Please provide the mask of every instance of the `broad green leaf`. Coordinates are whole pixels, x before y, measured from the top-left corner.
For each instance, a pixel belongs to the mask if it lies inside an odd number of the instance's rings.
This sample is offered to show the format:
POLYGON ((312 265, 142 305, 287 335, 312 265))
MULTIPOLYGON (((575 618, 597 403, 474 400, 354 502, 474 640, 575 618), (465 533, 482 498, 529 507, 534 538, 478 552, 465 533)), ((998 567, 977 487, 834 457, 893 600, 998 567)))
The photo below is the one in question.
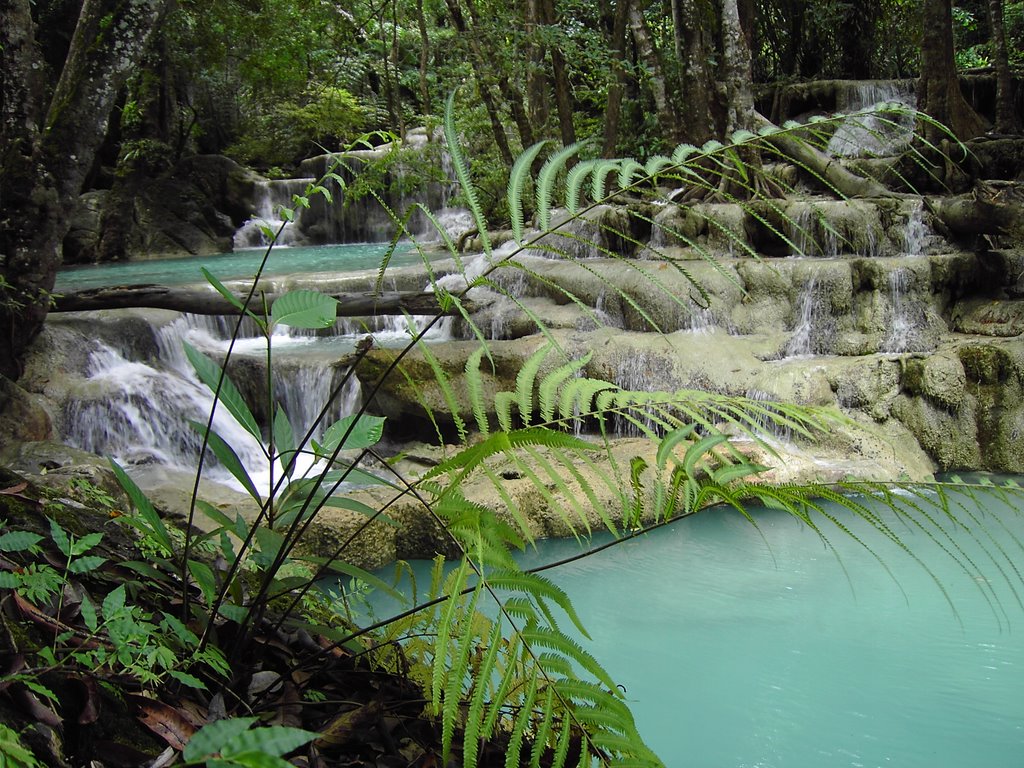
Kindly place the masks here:
POLYGON ((207 756, 219 753, 224 744, 250 728, 259 719, 255 717, 235 718, 218 720, 204 726, 192 736, 182 753, 182 758, 188 763, 198 762, 207 756))
POLYGON ((218 399, 242 427, 259 441, 263 438, 254 417, 239 391, 230 378, 217 363, 188 343, 183 341, 185 353, 200 380, 204 384, 215 394, 219 391, 218 399))
POLYGON ((124 608, 125 604, 126 594, 125 585, 121 584, 109 593, 102 602, 102 612, 104 619, 108 621, 124 608))
POLYGON ((62 554, 66 557, 71 557, 72 553, 70 540, 67 534, 55 520, 48 518, 51 538, 62 554))
POLYGON ((317 452, 326 457, 341 449, 361 449, 371 447, 381 440, 385 417, 374 416, 365 414, 352 414, 338 420, 325 431, 317 452))
POLYGON ((296 453, 295 438, 291 424, 283 408, 279 404, 274 417, 273 430, 273 436, 275 448, 288 477, 292 477, 295 471, 294 460, 296 453))
POLYGON ((80 605, 80 611, 82 619, 88 631, 91 633, 95 632, 98 626, 98 620, 95 607, 87 594, 83 593, 80 605))
POLYGON ((73 541, 71 547, 71 554, 75 556, 83 554, 92 548, 98 545, 102 540, 103 536, 103 532, 94 532, 85 535, 80 538, 73 541))
POLYGON ((80 574, 87 573, 96 569, 106 562, 107 558, 96 556, 86 556, 77 559, 71 562, 68 568, 69 573, 80 574))
POLYGON ((204 691, 207 687, 201 680, 194 676, 187 673, 171 669, 173 670, 168 670, 168 675, 187 686, 204 691))
POLYGON ((262 499, 247 471, 232 447, 213 430, 208 430, 205 424, 189 420, 189 424, 201 435, 206 435, 210 449, 225 468, 241 483, 243 487, 258 503, 262 504, 262 499))
POLYGON ((36 546, 43 538, 41 535, 26 531, 13 531, 0 535, 0 551, 7 552, 24 551, 29 550, 36 546))
POLYGON ((296 328, 317 329, 330 327, 336 321, 337 300, 320 292, 308 290, 297 290, 286 293, 275 300, 271 309, 271 326, 283 325, 296 328))
POLYGON ((222 757, 229 758, 235 755, 258 751, 266 754, 278 756, 284 755, 317 738, 320 734, 301 729, 282 726, 269 726, 246 730, 235 734, 225 741, 220 750, 222 757))
POLYGON ((119 484, 126 493, 142 519, 141 523, 137 521, 130 521, 134 526, 156 541, 164 550, 165 554, 173 554, 174 547, 169 532, 150 501, 142 491, 115 460, 109 459, 110 464, 119 484))

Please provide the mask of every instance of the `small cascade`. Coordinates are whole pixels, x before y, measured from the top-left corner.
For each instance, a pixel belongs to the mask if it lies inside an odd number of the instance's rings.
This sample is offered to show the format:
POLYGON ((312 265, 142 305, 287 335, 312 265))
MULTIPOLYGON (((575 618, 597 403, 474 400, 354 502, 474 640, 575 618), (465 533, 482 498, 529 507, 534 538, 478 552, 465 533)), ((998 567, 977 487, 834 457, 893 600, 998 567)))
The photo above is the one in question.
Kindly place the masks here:
POLYGON ((894 102, 912 109, 903 114, 888 113, 884 115, 879 112, 848 119, 839 126, 828 143, 827 150, 830 155, 841 157, 870 157, 891 156, 903 150, 912 139, 916 120, 912 110, 915 104, 912 81, 851 81, 837 91, 837 111, 850 112, 865 110, 877 105, 894 102))
POLYGON ((754 434, 763 439, 770 439, 784 444, 792 441, 792 429, 785 425, 780 425, 773 416, 777 411, 772 405, 778 398, 770 393, 759 389, 749 389, 744 396, 756 404, 753 410, 754 416, 754 434))
MULTIPOLYGON (((202 437, 188 424, 189 420, 205 423, 213 403, 212 393, 189 371, 177 370, 173 365, 155 365, 127 360, 117 351, 99 342, 91 356, 87 376, 81 395, 68 402, 65 415, 66 428, 64 438, 70 444, 101 455, 109 455, 124 463, 155 463, 178 469, 195 469, 202 437)), ((235 450, 242 462, 256 472, 263 472, 266 462, 259 445, 223 408, 218 408, 214 428, 235 450)), ((212 467, 214 479, 231 482, 226 470, 212 467)))
POLYGON ((294 366, 280 366, 274 370, 274 386, 276 398, 288 417, 297 441, 309 431, 313 439, 319 439, 326 427, 343 417, 357 412, 361 402, 361 390, 358 378, 350 376, 321 419, 322 412, 336 386, 340 385, 349 369, 338 369, 305 363, 294 366))
POLYGON ((238 249, 264 247, 271 243, 264 230, 279 234, 276 242, 277 246, 299 245, 308 242, 300 230, 297 221, 288 221, 280 217, 281 207, 294 208, 293 195, 302 194, 314 179, 300 178, 298 179, 266 180, 258 182, 255 192, 256 204, 253 216, 236 231, 233 238, 233 248, 238 249))
POLYGON ((933 235, 932 231, 926 222, 923 202, 918 202, 911 210, 906 221, 903 232, 903 253, 912 256, 924 255, 929 242, 933 235))
MULTIPOLYGON (((617 362, 613 382, 626 391, 660 391, 672 386, 675 379, 672 361, 663 354, 652 352, 641 351, 621 354, 617 362)), ((635 416, 631 418, 617 414, 612 417, 613 432, 619 437, 637 437, 644 434, 644 429, 656 431, 658 428, 653 419, 645 418, 638 423, 635 416)))
POLYGON ((918 350, 922 323, 921 311, 914 303, 908 300, 911 273, 903 267, 898 267, 890 272, 888 280, 891 309, 888 324, 888 333, 878 349, 882 352, 898 353, 918 350))
POLYGON ((811 278, 800 295, 797 320, 793 333, 786 347, 785 352, 785 357, 805 357, 813 355, 812 337, 815 309, 815 281, 811 278))
POLYGON ((707 334, 713 332, 716 326, 716 321, 713 312, 709 306, 701 306, 691 298, 688 307, 688 314, 681 329, 692 333, 703 334, 707 334))
POLYGON ((414 207, 418 203, 435 213, 434 218, 449 237, 456 239, 474 226, 472 216, 463 209, 449 207, 454 187, 447 152, 435 149, 439 144, 426 142, 425 135, 412 134, 407 142, 408 152, 431 153, 416 160, 419 165, 429 158, 443 169, 444 180, 424 180, 421 171, 411 170, 405 160, 410 154, 391 155, 399 149, 392 145, 337 154, 327 154, 305 160, 298 169, 302 178, 265 181, 260 185, 267 202, 261 202, 252 222, 248 222, 236 235, 236 248, 261 244, 258 220, 281 223, 274 212, 282 204, 294 210, 296 220, 285 227, 289 238, 282 243, 329 244, 390 241, 399 227, 392 215, 402 218, 411 210, 412 216, 403 223, 409 234, 427 241, 438 241, 443 238, 436 226, 424 212, 414 207), (353 196, 358 177, 372 165, 377 165, 376 174, 385 162, 383 177, 375 187, 382 190, 382 199, 372 195, 353 196), (334 180, 325 181, 330 197, 317 193, 308 196, 309 207, 296 206, 292 201, 295 194, 304 195, 309 183, 323 177, 329 171, 344 179, 344 189, 334 180))
POLYGON ((795 246, 795 255, 814 257, 836 258, 840 253, 840 235, 830 223, 820 208, 815 205, 802 206, 792 218, 789 228, 790 239, 795 246))

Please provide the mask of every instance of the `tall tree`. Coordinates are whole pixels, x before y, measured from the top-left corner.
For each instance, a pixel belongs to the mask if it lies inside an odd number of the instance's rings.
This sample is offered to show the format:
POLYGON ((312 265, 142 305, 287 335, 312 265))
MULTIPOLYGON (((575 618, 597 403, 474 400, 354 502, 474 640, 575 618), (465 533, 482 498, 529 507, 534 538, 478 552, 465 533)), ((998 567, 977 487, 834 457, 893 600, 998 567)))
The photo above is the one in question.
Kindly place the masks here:
POLYGON ((69 216, 106 135, 109 119, 122 86, 144 53, 150 37, 167 10, 170 0, 83 0, 68 53, 52 92, 38 42, 41 34, 29 0, 0 0, 0 174, 4 181, 0 194, 0 374, 15 379, 20 375, 22 354, 39 331, 48 311, 53 286, 62 255, 62 241, 69 228, 69 216))
MULTIPOLYGON (((921 48, 921 64, 918 88, 918 105, 921 110, 950 128, 957 138, 963 140, 979 136, 985 129, 985 123, 966 100, 961 92, 955 62, 952 20, 952 0, 924 0, 922 8, 923 29, 921 48)), ((933 127, 925 127, 932 139, 941 138, 933 127)))
POLYGON ((1013 87, 1012 74, 1009 65, 1003 8, 1003 0, 989 0, 988 5, 991 39, 996 77, 996 97, 995 128, 1002 133, 1013 133, 1019 126, 1019 118, 1014 109, 1013 100, 1013 87))

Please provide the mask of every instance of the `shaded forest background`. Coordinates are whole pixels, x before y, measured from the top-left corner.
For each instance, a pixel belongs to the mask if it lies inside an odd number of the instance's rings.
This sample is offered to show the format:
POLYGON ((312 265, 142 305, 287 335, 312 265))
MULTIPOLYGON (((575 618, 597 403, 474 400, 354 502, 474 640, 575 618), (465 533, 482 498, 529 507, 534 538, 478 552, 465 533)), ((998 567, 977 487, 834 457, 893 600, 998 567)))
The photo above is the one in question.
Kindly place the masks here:
MULTIPOLYGON (((0 2, 0 147, 4 187, 0 194, 0 374, 17 379, 21 353, 45 319, 71 216, 84 190, 113 189, 130 199, 139 179, 164 176, 194 155, 223 155, 272 177, 289 176, 303 157, 346 148, 370 132, 381 144, 415 126, 436 127, 445 97, 458 88, 460 122, 490 217, 500 226, 506 171, 519 151, 540 139, 590 142, 583 155, 646 157, 685 142, 700 143, 783 118, 777 86, 813 80, 916 78, 918 106, 966 140, 988 133, 1014 133, 1019 127, 1021 101, 1014 74, 1024 63, 1024 2, 925 0, 657 0, 513 0, 372 0, 341 4, 320 0, 41 0, 0 2)), ((107 258, 124 258, 123 249, 113 248, 107 258)), ((115 205, 108 229, 117 229, 115 205)), ((439 171, 428 161, 422 173, 439 171)))

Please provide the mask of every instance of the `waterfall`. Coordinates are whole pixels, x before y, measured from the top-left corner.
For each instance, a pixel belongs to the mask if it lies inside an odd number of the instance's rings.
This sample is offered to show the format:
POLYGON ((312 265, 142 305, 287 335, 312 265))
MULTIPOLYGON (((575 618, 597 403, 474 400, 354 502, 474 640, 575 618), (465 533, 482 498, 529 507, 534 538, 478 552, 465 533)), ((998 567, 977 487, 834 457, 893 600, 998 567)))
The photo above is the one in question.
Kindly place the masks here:
POLYGON ((436 221, 449 237, 455 239, 474 226, 472 216, 464 209, 449 207, 454 187, 454 174, 447 152, 442 149, 429 156, 440 143, 427 143, 423 134, 411 133, 406 144, 412 148, 401 155, 393 155, 398 146, 387 145, 373 149, 323 155, 305 160, 299 168, 300 177, 259 182, 253 217, 236 232, 234 242, 236 249, 267 244, 260 227, 264 223, 274 231, 283 223, 276 213, 282 205, 294 210, 294 221, 286 223, 280 244, 328 244, 390 241, 399 227, 392 216, 402 219, 409 210, 413 215, 403 223, 410 235, 428 241, 442 240, 435 224, 414 204, 420 203, 435 214, 436 221), (332 179, 325 182, 329 197, 319 193, 307 195, 308 207, 294 204, 294 195, 305 195, 309 185, 324 176, 329 170, 343 179, 343 186, 332 179), (373 165, 380 178, 371 182, 381 198, 369 194, 357 195, 360 175, 373 165), (439 179, 426 179, 414 166, 429 161, 441 170, 439 179))
POLYGON ((299 245, 308 241, 301 232, 297 221, 288 221, 280 217, 281 207, 294 208, 293 195, 301 195, 314 179, 308 178, 297 179, 264 180, 257 183, 255 193, 256 202, 253 214, 233 235, 233 248, 238 249, 257 247, 264 247, 271 242, 264 230, 276 233, 280 230, 276 243, 278 246, 299 245))
MULTIPOLYGON (((101 455, 108 455, 124 463, 155 463, 178 469, 195 469, 202 437, 188 424, 189 420, 205 423, 213 403, 212 393, 191 373, 176 369, 174 362, 166 365, 129 361, 113 348, 97 341, 97 348, 90 356, 86 380, 78 397, 68 401, 65 412, 65 440, 70 444, 101 455)), ((218 408, 214 428, 235 450, 242 462, 254 472, 263 472, 266 462, 259 445, 223 408, 218 408)), ((214 466, 211 471, 214 479, 231 482, 227 471, 214 466)))
MULTIPOLYGON (((178 470, 194 470, 202 440, 188 422, 206 423, 213 401, 212 393, 196 376, 183 351, 183 340, 217 359, 225 352, 235 318, 182 315, 156 331, 158 355, 156 360, 132 361, 113 347, 97 342, 78 393, 66 403, 64 439, 70 444, 95 453, 112 456, 124 464, 155 464, 178 470)), ((348 370, 330 365, 338 354, 316 353, 319 340, 312 337, 296 337, 291 347, 288 336, 275 336, 274 384, 277 400, 286 413, 298 440, 311 428, 316 438, 327 424, 358 410, 362 396, 358 379, 353 376, 345 384, 322 423, 315 423, 332 390, 348 370)), ((232 417, 224 406, 217 407, 214 429, 232 447, 259 489, 269 487, 269 465, 260 443, 232 417)), ((254 328, 243 325, 243 331, 235 345, 235 362, 262 362, 266 341, 254 328)), ((381 318, 379 325, 388 333, 408 335, 405 318, 381 318)), ((227 470, 209 462, 209 478, 240 488, 227 470)), ((244 397, 249 390, 258 401, 262 384, 257 380, 234 377, 244 397)), ((249 404, 257 415, 267 410, 258 402, 249 404)), ((355 340, 348 339, 346 349, 351 351, 355 340)), ((443 327, 433 335, 448 333, 443 327)))
POLYGON ((931 230, 925 221, 923 202, 918 202, 909 213, 903 231, 903 253, 913 256, 919 256, 924 254, 929 240, 932 235, 931 230))
MULTIPOLYGON (((913 136, 916 119, 911 109, 906 114, 899 114, 874 112, 842 122, 829 141, 827 148, 828 153, 834 156, 851 157, 867 157, 890 156, 898 153, 908 146, 913 136)), ((848 112, 864 110, 880 104, 896 102, 912 109, 915 103, 912 83, 908 81, 852 81, 837 90, 837 111, 848 112)))
POLYGON ((807 357, 814 354, 813 338, 815 330, 816 317, 819 313, 817 309, 818 300, 816 288, 816 280, 812 278, 807 281, 800 294, 796 321, 793 333, 785 349, 785 357, 807 357))
POLYGON ((299 441, 309 430, 313 439, 319 439, 326 427, 343 417, 357 412, 361 403, 361 388, 357 377, 350 376, 321 420, 319 416, 334 389, 348 373, 348 369, 336 369, 329 366, 301 363, 293 367, 280 366, 274 370, 274 383, 276 398, 288 417, 295 437, 299 441))
POLYGON ((779 399, 770 393, 759 389, 750 389, 745 394, 746 398, 755 402, 758 411, 754 417, 753 431, 758 437, 774 439, 782 443, 789 443, 792 439, 792 431, 790 427, 780 424, 771 416, 778 411, 769 404, 779 399))
MULTIPOLYGON (((675 379, 673 362, 666 355, 647 351, 622 352, 618 359, 613 382, 626 391, 659 391, 674 386, 675 379)), ((612 416, 613 431, 617 436, 630 437, 637 437, 644 434, 644 428, 657 431, 658 427, 652 418, 644 418, 638 423, 632 419, 617 414, 612 416)))
POLYGON ((901 266, 891 271, 888 278, 891 309, 886 336, 878 350, 884 352, 897 353, 911 351, 918 345, 920 332, 920 311, 907 297, 910 281, 910 272, 901 266))

